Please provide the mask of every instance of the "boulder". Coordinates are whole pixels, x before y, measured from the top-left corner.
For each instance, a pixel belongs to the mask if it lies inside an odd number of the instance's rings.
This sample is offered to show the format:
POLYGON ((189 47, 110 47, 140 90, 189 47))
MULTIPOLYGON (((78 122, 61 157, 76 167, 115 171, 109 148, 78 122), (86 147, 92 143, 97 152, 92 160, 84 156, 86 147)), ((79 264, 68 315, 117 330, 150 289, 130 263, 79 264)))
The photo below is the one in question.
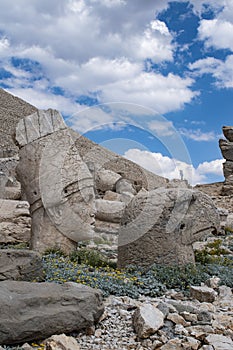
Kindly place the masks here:
POLYGON ((29 210, 29 205, 27 201, 23 201, 0 199, 0 243, 14 243, 29 242, 31 235, 31 220, 29 210))
POLYGON ((233 142, 233 126, 223 126, 222 129, 224 135, 229 142, 233 142))
POLYGON ((46 344, 46 350, 80 350, 80 348, 75 338, 70 336, 66 336, 65 334, 62 334, 58 335, 54 335, 46 340, 45 342, 46 344))
POLYGON ((96 211, 96 218, 100 220, 114 223, 118 223, 120 222, 124 212, 126 206, 124 202, 116 201, 109 201, 101 199, 96 199, 95 203, 96 211))
POLYGON ((135 195, 137 194, 137 192, 133 185, 129 180, 125 179, 121 178, 123 179, 118 180, 116 184, 116 192, 120 194, 129 193, 135 195))
POLYGON ((21 187, 19 183, 16 186, 12 187, 6 186, 5 189, 4 194, 2 198, 12 200, 20 200, 21 198, 21 187))
POLYGON ((126 193, 121 194, 111 191, 106 191, 104 196, 103 198, 104 200, 113 201, 120 201, 125 203, 128 204, 134 196, 133 194, 128 192, 126 193))
POLYGON ((121 175, 117 174, 117 173, 110 170, 103 169, 99 169, 96 174, 95 179, 95 185, 96 189, 102 191, 102 192, 111 191, 115 189, 115 185, 118 180, 121 179, 121 175))
POLYGON ((90 326, 97 322, 102 314, 104 309, 100 291, 93 289, 89 287, 71 282, 62 284, 52 283, 37 283, 10 281, 2 281, 0 284, 0 303, 1 307, 0 330, 0 344, 14 344, 28 341, 44 339, 55 334, 68 333, 80 330, 90 326))
POLYGON ((205 238, 213 232, 218 230, 220 223, 218 212, 210 197, 201 192, 188 189, 171 189, 161 188, 156 190, 136 195, 128 205, 123 216, 119 233, 118 262, 119 267, 124 267, 132 264, 144 266, 149 266, 154 263, 163 264, 183 264, 195 262, 192 245, 194 242, 205 238))
POLYGON ((22 249, 0 249, 0 281, 7 280, 18 280, 31 281, 35 280, 39 281, 43 280, 44 275, 43 270, 43 266, 41 257, 39 253, 30 250, 22 249))
POLYGON ((233 232, 233 213, 229 213, 226 220, 225 226, 226 228, 232 230, 233 232))
POLYGON ((208 344, 213 346, 214 350, 232 350, 233 348, 233 343, 232 338, 217 334, 211 334, 206 337, 206 340, 208 344))
POLYGON ((157 308, 153 305, 148 303, 143 304, 137 308, 133 315, 133 324, 136 332, 140 339, 141 338, 147 338, 151 335, 155 333, 157 331, 163 326, 164 322, 164 314, 157 308))
POLYGON ((196 299, 200 301, 201 302, 210 302, 208 303, 214 302, 215 298, 216 298, 217 294, 214 289, 206 286, 190 286, 190 294, 193 299, 196 299))

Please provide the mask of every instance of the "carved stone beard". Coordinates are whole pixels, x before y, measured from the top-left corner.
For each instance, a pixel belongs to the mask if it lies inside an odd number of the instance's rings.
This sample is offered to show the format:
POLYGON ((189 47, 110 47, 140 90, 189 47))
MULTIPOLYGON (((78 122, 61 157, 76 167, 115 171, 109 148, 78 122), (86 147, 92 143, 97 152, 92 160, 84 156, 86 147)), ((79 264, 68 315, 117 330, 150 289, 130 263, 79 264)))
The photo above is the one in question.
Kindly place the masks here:
POLYGON ((67 129, 59 132, 59 135, 51 135, 47 143, 42 155, 40 167, 40 187, 42 203, 51 221, 58 230, 65 236, 75 242, 92 239, 94 232, 93 228, 95 211, 94 201, 95 199, 93 178, 87 166, 81 158, 74 144, 77 134, 67 129))

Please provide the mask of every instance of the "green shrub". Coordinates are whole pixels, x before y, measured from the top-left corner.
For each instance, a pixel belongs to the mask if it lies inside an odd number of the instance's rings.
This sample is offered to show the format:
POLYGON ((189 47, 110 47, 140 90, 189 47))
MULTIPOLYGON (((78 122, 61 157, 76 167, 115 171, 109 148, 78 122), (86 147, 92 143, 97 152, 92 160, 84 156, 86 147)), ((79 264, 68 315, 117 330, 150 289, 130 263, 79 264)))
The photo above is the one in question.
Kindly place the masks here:
POLYGON ((88 265, 94 267, 105 267, 109 266, 115 268, 117 264, 109 260, 102 254, 98 251, 92 249, 82 248, 76 251, 72 252, 69 257, 71 261, 75 261, 79 264, 83 264, 88 265))
POLYGON ((0 244, 0 249, 28 249, 29 247, 29 243, 25 242, 21 242, 17 243, 6 243, 0 244))

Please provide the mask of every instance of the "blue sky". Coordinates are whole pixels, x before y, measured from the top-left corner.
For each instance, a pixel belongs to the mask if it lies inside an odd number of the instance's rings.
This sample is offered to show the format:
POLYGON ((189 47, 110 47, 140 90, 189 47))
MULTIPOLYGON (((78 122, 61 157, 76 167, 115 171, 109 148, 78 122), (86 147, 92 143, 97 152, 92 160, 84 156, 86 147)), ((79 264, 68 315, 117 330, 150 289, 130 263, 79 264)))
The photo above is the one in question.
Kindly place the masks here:
POLYGON ((218 139, 222 136, 221 129, 222 125, 233 125, 233 0, 152 1, 126 0, 20 0, 14 1, 0 0, 0 87, 40 108, 56 108, 61 112, 69 125, 93 140, 137 162, 152 171, 169 178, 179 178, 181 169, 191 184, 222 181, 222 158, 218 145, 218 139))

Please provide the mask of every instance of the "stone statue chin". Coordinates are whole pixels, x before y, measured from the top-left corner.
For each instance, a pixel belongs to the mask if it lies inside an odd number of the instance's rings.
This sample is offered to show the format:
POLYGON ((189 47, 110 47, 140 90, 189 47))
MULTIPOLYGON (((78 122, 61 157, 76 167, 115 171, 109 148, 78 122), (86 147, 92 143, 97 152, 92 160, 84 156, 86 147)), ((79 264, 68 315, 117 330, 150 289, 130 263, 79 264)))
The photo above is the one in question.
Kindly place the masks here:
POLYGON ((94 216, 95 212, 94 199, 95 199, 93 178, 87 166, 83 161, 78 152, 74 144, 75 141, 79 135, 73 131, 66 127, 60 114, 56 111, 52 110, 46 111, 39 111, 27 117, 19 122, 16 131, 16 141, 20 148, 19 154, 20 160, 17 169, 17 176, 22 185, 22 189, 29 201, 32 218, 32 231, 31 248, 36 250, 43 251, 51 247, 56 247, 68 252, 76 248, 76 242, 91 239, 93 235, 94 216))

